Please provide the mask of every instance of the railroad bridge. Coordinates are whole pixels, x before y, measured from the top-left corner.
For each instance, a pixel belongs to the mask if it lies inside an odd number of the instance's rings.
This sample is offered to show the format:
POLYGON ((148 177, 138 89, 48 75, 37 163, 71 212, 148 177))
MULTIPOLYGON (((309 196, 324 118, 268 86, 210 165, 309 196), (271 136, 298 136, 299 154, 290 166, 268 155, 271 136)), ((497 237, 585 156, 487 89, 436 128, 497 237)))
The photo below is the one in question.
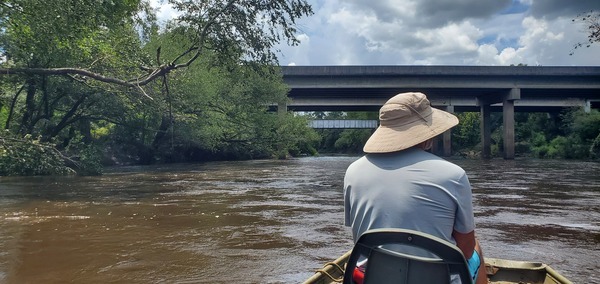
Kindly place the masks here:
MULTIPOLYGON (((600 107, 600 67, 592 66, 561 67, 545 66, 281 66, 283 78, 290 88, 289 97, 291 102, 279 105, 280 109, 295 111, 377 111, 387 99, 401 92, 417 91, 425 93, 434 107, 451 112, 477 111, 481 114, 482 154, 483 158, 490 157, 491 146, 490 112, 501 111, 503 116, 504 158, 513 160, 515 152, 514 131, 514 111, 555 111, 568 107, 582 107, 587 110, 600 107)), ((451 155, 450 131, 443 135, 443 155, 451 155)))

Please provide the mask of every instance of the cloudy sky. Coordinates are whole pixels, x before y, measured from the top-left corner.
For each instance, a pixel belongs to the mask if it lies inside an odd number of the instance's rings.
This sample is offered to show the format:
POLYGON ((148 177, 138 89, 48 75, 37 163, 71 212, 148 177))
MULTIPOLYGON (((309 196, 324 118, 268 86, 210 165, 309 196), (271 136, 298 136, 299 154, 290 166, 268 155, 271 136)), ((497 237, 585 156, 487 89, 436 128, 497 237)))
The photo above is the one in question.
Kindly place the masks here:
MULTIPOLYGON (((282 52, 279 58, 281 65, 506 65, 523 63, 531 66, 538 65, 547 66, 600 65, 600 42, 589 48, 576 49, 574 55, 570 55, 576 42, 587 42, 586 26, 582 23, 571 21, 579 14, 591 10, 600 11, 600 0, 307 0, 313 7, 314 15, 303 19, 299 23, 301 44, 295 47, 279 46, 282 52)), ((164 8, 163 13, 169 12, 164 8)))

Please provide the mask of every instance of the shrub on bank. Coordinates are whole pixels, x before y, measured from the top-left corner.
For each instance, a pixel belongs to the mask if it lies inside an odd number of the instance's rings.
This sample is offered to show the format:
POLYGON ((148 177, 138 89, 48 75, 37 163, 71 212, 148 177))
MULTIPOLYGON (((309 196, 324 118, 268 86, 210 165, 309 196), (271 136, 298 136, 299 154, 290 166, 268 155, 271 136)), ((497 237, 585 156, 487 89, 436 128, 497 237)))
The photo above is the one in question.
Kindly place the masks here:
POLYGON ((60 152, 51 145, 32 138, 30 134, 21 139, 13 137, 6 131, 0 138, 0 176, 22 176, 45 175, 64 175, 74 173, 72 169, 64 165, 64 160, 60 152))

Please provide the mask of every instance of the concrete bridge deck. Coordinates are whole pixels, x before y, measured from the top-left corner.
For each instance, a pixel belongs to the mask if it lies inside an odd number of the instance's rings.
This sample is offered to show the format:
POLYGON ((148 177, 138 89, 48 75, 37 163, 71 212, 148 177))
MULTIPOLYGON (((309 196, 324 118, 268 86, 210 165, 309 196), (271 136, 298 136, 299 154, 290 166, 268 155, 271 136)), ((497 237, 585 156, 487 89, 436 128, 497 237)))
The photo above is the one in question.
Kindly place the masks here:
POLYGON ((526 108, 530 110, 568 106, 581 106, 587 103, 600 102, 600 67, 481 66, 287 66, 282 68, 284 81, 292 88, 288 96, 293 100, 287 107, 291 110, 329 110, 333 111, 376 110, 389 98, 398 93, 410 91, 420 91, 426 94, 434 106, 454 106, 457 111, 478 111, 481 104, 502 103, 507 91, 514 88, 520 89, 520 97, 515 106, 519 108, 526 108))

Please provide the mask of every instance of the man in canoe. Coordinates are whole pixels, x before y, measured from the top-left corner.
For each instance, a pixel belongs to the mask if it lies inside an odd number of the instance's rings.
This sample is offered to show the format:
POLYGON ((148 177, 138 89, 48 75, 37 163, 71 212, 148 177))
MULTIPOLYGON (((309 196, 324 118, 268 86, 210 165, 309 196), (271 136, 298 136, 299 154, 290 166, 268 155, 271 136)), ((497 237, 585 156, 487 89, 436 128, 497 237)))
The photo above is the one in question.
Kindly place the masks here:
POLYGON ((347 170, 344 178, 345 226, 351 226, 355 243, 361 234, 367 230, 381 228, 399 228, 415 230, 435 236, 456 244, 463 253, 468 262, 470 271, 475 283, 487 283, 482 252, 475 237, 471 187, 465 171, 458 166, 428 152, 432 147, 432 139, 458 124, 458 120, 454 115, 431 107, 428 99, 421 93, 410 92, 396 95, 387 101, 381 108, 379 113, 380 125, 366 143, 363 150, 367 154, 350 165, 347 170))

